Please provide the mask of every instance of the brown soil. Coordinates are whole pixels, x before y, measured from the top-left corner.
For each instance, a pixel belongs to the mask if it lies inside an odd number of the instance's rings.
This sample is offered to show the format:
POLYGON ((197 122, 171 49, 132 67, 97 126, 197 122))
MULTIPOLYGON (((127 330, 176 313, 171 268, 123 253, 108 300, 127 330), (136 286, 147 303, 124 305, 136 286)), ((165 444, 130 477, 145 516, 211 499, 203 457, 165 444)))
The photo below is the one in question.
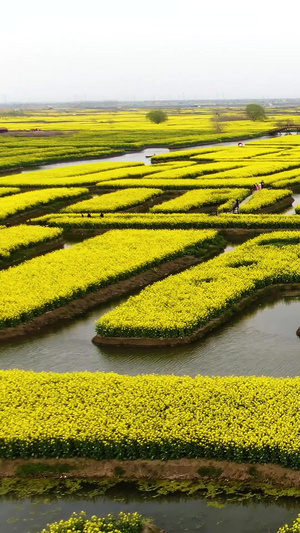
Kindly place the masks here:
POLYGON ((49 465, 67 464, 71 466, 72 470, 64 474, 47 472, 35 477, 60 477, 67 478, 110 479, 118 477, 116 469, 122 472, 120 478, 134 480, 152 480, 187 481, 208 479, 209 475, 201 475, 198 470, 207 466, 211 472, 211 477, 216 480, 216 469, 218 469, 217 482, 242 482, 247 483, 255 481, 272 485, 283 488, 300 488, 300 471, 287 468, 274 464, 264 464, 236 463, 228 461, 220 461, 212 459, 189 459, 185 458, 177 460, 135 460, 131 461, 107 460, 98 461, 84 458, 36 459, 25 460, 21 459, 11 460, 0 460, 0 477, 15 477, 17 468, 25 464, 41 463, 49 465))
POLYGON ((80 298, 75 299, 66 305, 45 313, 29 322, 5 329, 0 331, 0 341, 18 337, 33 333, 56 322, 69 319, 83 314, 100 304, 114 298, 144 287, 167 276, 178 272, 206 260, 216 254, 218 250, 211 246, 211 251, 203 257, 197 257, 189 255, 172 260, 133 276, 128 279, 120 281, 80 298))
MULTIPOLYGON (((32 218, 36 218, 48 214, 55 214, 63 208, 76 202, 89 198, 90 194, 89 193, 85 193, 77 197, 61 199, 38 206, 34 209, 27 209, 14 215, 6 217, 5 219, 0 220, 0 224, 8 224, 12 226, 18 225, 23 223, 32 218)), ((25 192, 29 192, 28 188, 25 192)))
POLYGON ((283 199, 267 207, 261 209, 257 214, 266 214, 279 213, 285 209, 286 209, 291 206, 294 200, 292 196, 283 199))
POLYGON ((22 171, 21 167, 14 167, 16 168, 6 169, 0 170, 0 175, 3 176, 14 174, 21 173, 22 171))
POLYGON ((198 328, 195 332, 188 336, 183 337, 165 338, 118 337, 106 337, 99 335, 93 337, 92 341, 95 345, 134 346, 152 347, 153 346, 172 346, 186 344, 193 342, 203 337, 209 332, 230 319, 233 316, 246 307, 251 303, 264 296, 272 294, 276 294, 283 292, 294 295, 300 295, 300 284, 279 284, 267 287, 257 290, 254 294, 243 299, 238 303, 234 305, 219 317, 208 322, 205 326, 198 328))
POLYGON ((71 131, 51 130, 43 130, 39 131, 27 130, 9 130, 9 131, 2 133, 1 136, 11 136, 32 137, 50 137, 67 135, 72 134, 77 132, 69 130, 71 131))
POLYGON ((33 246, 26 248, 22 248, 14 252, 12 252, 9 258, 1 260, 0 257, 0 269, 5 269, 11 266, 15 266, 20 263, 30 259, 38 256, 43 255, 57 249, 62 248, 64 241, 61 237, 54 240, 47 242, 45 242, 39 245, 33 246))

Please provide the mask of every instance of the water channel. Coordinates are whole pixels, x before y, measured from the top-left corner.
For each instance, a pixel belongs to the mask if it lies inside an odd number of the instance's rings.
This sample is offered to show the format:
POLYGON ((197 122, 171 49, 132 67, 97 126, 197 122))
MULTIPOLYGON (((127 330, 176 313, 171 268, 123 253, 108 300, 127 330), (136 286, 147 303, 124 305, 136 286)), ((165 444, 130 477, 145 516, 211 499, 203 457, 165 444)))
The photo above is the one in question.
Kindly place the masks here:
MULTIPOLYGON (((232 319, 209 336, 190 345, 158 349, 97 347, 90 343, 95 331, 94 321, 121 302, 123 298, 102 305, 82 317, 50 327, 33 335, 4 343, 0 347, 0 369, 20 368, 28 370, 66 372, 89 370, 93 371, 114 372, 133 375, 149 373, 187 375, 244 375, 295 376, 300 374, 300 340, 295 333, 300 324, 299 301, 296 297, 273 298, 252 305, 242 314, 232 319)), ((166 529, 167 533, 202 532, 276 533, 280 526, 293 520, 300 511, 300 502, 296 500, 278 501, 250 501, 239 503, 218 499, 207 501, 203 497, 178 495, 152 497, 127 487, 118 493, 94 498, 63 496, 53 500, 43 497, 19 500, 3 496, 0 501, 0 531, 7 533, 37 533, 50 522, 68 518, 73 511, 85 510, 88 515, 138 511, 142 514, 153 518, 158 527, 166 529)), ((150 155, 170 151, 165 148, 148 148, 140 152, 132 153, 105 159, 104 161, 140 161, 150 164, 150 155)), ((90 160, 47 165, 38 168, 53 168, 99 161, 94 159, 90 160)), ((216 146, 236 145, 236 142, 220 143, 216 146)), ((294 205, 300 202, 300 195, 294 195, 294 205)), ((230 243, 225 252, 229 252, 236 246, 230 243)), ((68 242, 65 247, 72 246, 74 242, 68 242)), ((294 212, 293 206, 286 213, 294 212)), ((200 148, 217 145, 201 145, 200 148)))
POLYGON ((212 500, 208 501, 199 496, 151 496, 139 493, 132 488, 114 491, 109 495, 92 498, 77 498, 73 496, 52 500, 48 498, 37 497, 32 499, 17 500, 11 499, 0 499, 0 530, 4 533, 36 533, 49 523, 69 518, 72 512, 86 511, 88 517, 93 515, 104 516, 110 513, 117 515, 120 511, 127 512, 138 512, 144 516, 153 518, 156 525, 168 533, 233 533, 276 533, 279 527, 286 523, 290 523, 296 518, 300 508, 300 500, 271 501, 229 502, 224 499, 212 500))

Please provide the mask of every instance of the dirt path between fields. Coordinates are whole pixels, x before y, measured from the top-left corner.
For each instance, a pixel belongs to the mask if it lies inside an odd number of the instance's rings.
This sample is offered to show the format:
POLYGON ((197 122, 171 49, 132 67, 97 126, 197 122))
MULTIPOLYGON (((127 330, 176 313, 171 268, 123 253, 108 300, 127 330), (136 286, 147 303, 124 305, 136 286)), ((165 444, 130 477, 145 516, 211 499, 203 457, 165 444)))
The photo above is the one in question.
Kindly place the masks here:
POLYGON ((114 479, 119 478, 130 480, 147 480, 156 481, 160 480, 179 481, 192 481, 212 479, 221 483, 233 482, 247 484, 253 482, 272 485, 281 488, 300 488, 300 471, 290 469, 274 464, 261 464, 237 463, 226 461, 219 461, 211 459, 202 459, 156 460, 137 460, 131 461, 105 460, 99 461, 82 458, 65 459, 60 459, 4 460, 0 461, 0 477, 16 477, 17 468, 26 465, 41 464, 48 465, 48 472, 31 477, 52 477, 90 479, 114 479), (61 465, 66 466, 66 473, 50 473, 49 464, 54 466, 61 465))

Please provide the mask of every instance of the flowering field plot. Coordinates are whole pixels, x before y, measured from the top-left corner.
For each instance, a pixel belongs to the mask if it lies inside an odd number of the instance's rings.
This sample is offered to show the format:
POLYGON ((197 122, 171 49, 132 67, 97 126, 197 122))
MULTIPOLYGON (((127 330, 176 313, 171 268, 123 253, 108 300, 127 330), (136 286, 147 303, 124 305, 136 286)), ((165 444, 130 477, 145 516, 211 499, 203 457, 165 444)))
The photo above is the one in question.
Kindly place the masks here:
POLYGON ((115 211, 124 209, 141 204, 164 193, 159 189, 127 188, 129 189, 121 190, 111 193, 102 195, 98 197, 82 201, 63 209, 63 211, 68 213, 103 212, 115 211))
POLYGON ((232 210, 232 203, 237 199, 240 201, 244 200, 250 193, 250 189, 227 189, 222 189, 194 190, 187 192, 181 196, 158 205, 151 208, 150 211, 155 213, 158 212, 164 213, 181 212, 187 212, 192 209, 195 209, 207 206, 219 205, 218 211, 228 211, 232 210))
MULTIPOLYGON (((300 173, 299 167, 300 165, 299 160, 296 162, 291 161, 283 162, 282 161, 276 162, 258 162, 258 160, 254 160, 256 161, 250 164, 245 167, 235 169, 217 174, 214 175, 214 179, 223 178, 238 178, 255 177, 266 176, 278 173, 287 170, 297 168, 300 173)), ((276 176, 273 177, 276 179, 276 176)))
POLYGON ((190 336, 216 318, 220 317, 227 313, 232 314, 237 304, 246 297, 254 295, 260 289, 280 283, 300 283, 300 238, 298 232, 278 232, 260 236, 241 245, 234 251, 218 257, 182 273, 175 275, 146 288, 138 295, 130 298, 111 312, 103 316, 96 324, 96 331, 100 336, 166 338, 190 336))
POLYGON ((0 187, 0 197, 5 196, 6 196, 20 192, 20 189, 15 187, 0 187))
MULTIPOLYGON (((217 148, 213 151, 204 155, 204 159, 212 161, 212 160, 223 161, 229 160, 232 161, 236 160, 237 161, 245 160, 255 158, 259 158, 263 156, 275 158, 282 151, 276 147, 267 147, 253 146, 247 144, 241 148, 236 146, 217 148)), ((202 154, 197 155, 193 155, 192 158, 196 160, 202 159, 202 154)))
POLYGON ((13 227, 5 228, 0 228, 0 260, 9 258, 12 253, 21 249, 27 248, 34 245, 54 240, 62 235, 62 230, 58 228, 50 228, 39 226, 18 225, 13 227))
MULTIPOLYGON (((240 178, 229 178, 223 179, 219 176, 218 179, 214 178, 215 175, 210 175, 204 177, 192 179, 188 178, 182 179, 155 179, 152 177, 140 178, 139 180, 129 179, 118 179, 110 181, 101 181, 96 184, 99 189, 117 189, 131 187, 142 187, 159 188, 165 190, 187 190, 196 189, 219 188, 225 187, 226 189, 235 187, 252 189, 257 179, 252 177, 240 178)), ((272 175, 263 177, 266 185, 272 184, 275 178, 272 175)))
POLYGON ((220 172, 243 167, 245 164, 221 162, 219 163, 207 163, 197 164, 195 163, 191 166, 187 167, 182 165, 188 161, 182 162, 180 168, 178 162, 178 167, 171 167, 172 163, 169 163, 165 170, 158 170, 163 167, 160 165, 156 165, 153 167, 153 173, 151 174, 151 178, 158 179, 177 179, 197 177, 203 175, 212 174, 220 172))
POLYGON ((61 306, 74 299, 95 291, 171 259, 195 252, 204 254, 211 243, 222 249, 223 241, 218 235, 216 231, 166 230, 116 230, 76 245, 69 249, 56 251, 31 260, 8 270, 0 272, 0 327, 4 328, 17 325, 43 313, 61 306))
POLYGON ((53 188, 40 191, 32 191, 23 193, 15 194, 11 196, 3 198, 0 198, 0 219, 4 220, 9 217, 38 207, 48 205, 55 202, 83 196, 88 194, 88 189, 80 188, 63 188, 57 189, 53 188))
POLYGON ((208 228, 221 229, 239 228, 248 229, 269 230, 292 229, 300 229, 300 217, 296 215, 266 214, 241 214, 237 215, 229 214, 221 214, 217 216, 212 216, 207 214, 195 213, 109 213, 102 218, 93 213, 92 218, 82 218, 80 214, 59 213, 46 215, 31 220, 31 222, 39 224, 70 229, 74 228, 91 229, 100 228, 100 229, 133 228, 140 229, 144 228, 193 229, 204 229, 208 228))
POLYGON ((272 207, 276 207, 276 203, 284 199, 290 198, 292 204, 292 191, 287 189, 279 189, 273 190, 261 189, 263 190, 256 191, 249 200, 244 204, 240 206, 240 213, 254 213, 264 208, 274 206, 272 207))
POLYGON ((300 378, 238 377, 187 377, 147 375, 133 377, 111 373, 38 373, 12 370, 0 372, 0 401, 1 415, 0 438, 1 442, 0 457, 4 459, 25 458, 86 457, 96 459, 147 459, 212 458, 254 463, 278 463, 287 467, 300 468, 299 450, 300 446, 299 424, 300 420, 300 378))
POLYGON ((0 170, 3 171, 18 168, 28 167, 28 166, 48 164, 57 161, 64 161, 88 158, 93 157, 103 157, 116 155, 124 152, 124 150, 106 149, 92 149, 87 147, 83 149, 72 149, 67 150, 62 147, 59 147, 53 150, 46 147, 44 150, 33 151, 26 153, 21 153, 17 154, 13 153, 9 156, 0 157, 0 170))
POLYGON ((187 150, 173 151, 169 153, 154 155, 152 158, 152 162, 156 163, 166 161, 173 161, 182 159, 187 160, 191 159, 197 161, 217 161, 221 160, 224 161, 228 160, 232 161, 235 160, 241 162, 245 160, 265 155, 275 156, 281 153, 283 149, 282 147, 278 147, 271 144, 268 146, 260 145, 260 140, 259 143, 256 147, 252 143, 248 143, 242 149, 238 147, 220 147, 188 149, 187 150))
POLYGON ((113 165, 100 163, 95 166, 95 164, 84 165, 82 170, 81 165, 60 169, 39 171, 13 176, 0 177, 0 185, 7 186, 12 185, 22 187, 38 188, 49 187, 62 187, 69 186, 92 185, 96 184, 99 180, 106 181, 128 178, 137 179, 159 171, 164 171, 168 168, 171 170, 178 166, 187 167, 197 165, 193 162, 184 162, 180 163, 173 163, 158 165, 156 167, 146 166, 142 163, 120 164, 114 168, 113 165), (91 173, 88 167, 90 167, 91 173))

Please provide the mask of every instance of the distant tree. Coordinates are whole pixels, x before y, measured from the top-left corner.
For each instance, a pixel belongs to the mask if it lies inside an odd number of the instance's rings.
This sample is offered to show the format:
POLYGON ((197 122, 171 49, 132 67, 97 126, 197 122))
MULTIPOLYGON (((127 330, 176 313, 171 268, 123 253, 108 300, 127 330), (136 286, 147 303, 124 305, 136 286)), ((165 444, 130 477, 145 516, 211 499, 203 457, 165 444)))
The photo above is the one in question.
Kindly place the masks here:
POLYGON ((221 133, 223 130, 222 117, 220 112, 218 111, 213 110, 212 113, 211 123, 214 131, 216 133, 221 133))
POLYGON ((257 121, 264 120, 266 117, 265 111, 263 107, 261 105, 257 104, 248 104, 245 111, 247 116, 250 120, 257 121))
POLYGON ((159 124, 168 120, 168 117, 166 113, 162 110, 152 110, 146 114, 146 118, 152 122, 158 124, 159 124))

